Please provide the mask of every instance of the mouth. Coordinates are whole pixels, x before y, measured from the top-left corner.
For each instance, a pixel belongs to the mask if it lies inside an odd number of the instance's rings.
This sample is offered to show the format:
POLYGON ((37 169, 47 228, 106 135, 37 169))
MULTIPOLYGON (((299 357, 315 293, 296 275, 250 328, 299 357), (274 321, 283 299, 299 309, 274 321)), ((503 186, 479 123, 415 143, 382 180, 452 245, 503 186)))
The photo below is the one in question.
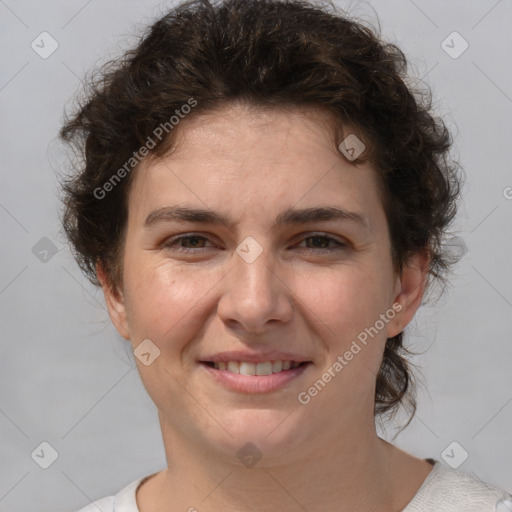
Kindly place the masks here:
POLYGON ((244 361, 202 361, 200 363, 216 370, 225 371, 235 374, 239 374, 249 376, 266 376, 281 373, 298 368, 299 367, 311 364, 311 361, 305 361, 275 360, 256 363, 244 361))
POLYGON ((231 360, 232 361, 200 361, 200 366, 214 382, 231 391, 244 394, 263 394, 285 389, 304 374, 313 363, 312 361, 279 360, 255 362, 231 360))

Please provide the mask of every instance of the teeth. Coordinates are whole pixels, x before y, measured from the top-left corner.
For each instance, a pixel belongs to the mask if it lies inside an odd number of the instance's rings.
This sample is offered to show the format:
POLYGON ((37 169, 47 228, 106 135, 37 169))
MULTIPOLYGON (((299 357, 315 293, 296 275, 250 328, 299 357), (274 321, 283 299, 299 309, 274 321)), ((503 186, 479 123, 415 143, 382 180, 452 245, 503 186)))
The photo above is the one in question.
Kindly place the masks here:
POLYGON ((233 373, 240 373, 240 365, 238 362, 234 361, 231 361, 227 363, 227 370, 233 373))
POLYGON ((255 375, 256 371, 256 366, 254 363, 242 362, 241 362, 239 366, 240 366, 240 374, 245 375, 255 375))
POLYGON ((272 372, 275 373, 282 371, 283 367, 283 362, 279 360, 280 361, 273 361, 272 364, 272 372))
POLYGON ((269 361, 258 363, 254 363, 241 361, 217 362, 214 363, 214 368, 220 370, 226 370, 232 373, 238 373, 244 375, 253 376, 255 375, 260 376, 269 375, 296 368, 301 364, 299 362, 278 360, 276 361, 269 361))
POLYGON ((256 364, 256 366, 255 371, 256 375, 271 375, 273 371, 272 366, 272 362, 268 361, 256 364))

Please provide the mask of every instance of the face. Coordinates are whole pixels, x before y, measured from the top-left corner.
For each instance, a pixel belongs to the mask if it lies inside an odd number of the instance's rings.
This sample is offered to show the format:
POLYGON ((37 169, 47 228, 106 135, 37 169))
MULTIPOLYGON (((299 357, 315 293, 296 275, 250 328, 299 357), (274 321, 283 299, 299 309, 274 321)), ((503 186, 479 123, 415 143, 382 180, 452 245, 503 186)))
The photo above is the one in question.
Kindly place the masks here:
POLYGON ((373 426, 375 383, 386 339, 399 333, 413 316, 423 293, 424 274, 411 266, 399 277, 393 271, 389 233, 375 174, 369 164, 354 166, 335 150, 321 112, 261 110, 237 104, 219 111, 181 122, 175 152, 158 161, 144 162, 137 171, 129 197, 129 210, 123 260, 123 289, 113 294, 99 269, 111 317, 120 334, 146 355, 135 360, 145 387, 159 410, 164 436, 216 452, 220 457, 231 458, 249 441, 274 457, 293 457, 299 447, 303 452, 340 437, 340 429, 357 432, 373 426), (208 210, 201 215, 187 210, 208 210))

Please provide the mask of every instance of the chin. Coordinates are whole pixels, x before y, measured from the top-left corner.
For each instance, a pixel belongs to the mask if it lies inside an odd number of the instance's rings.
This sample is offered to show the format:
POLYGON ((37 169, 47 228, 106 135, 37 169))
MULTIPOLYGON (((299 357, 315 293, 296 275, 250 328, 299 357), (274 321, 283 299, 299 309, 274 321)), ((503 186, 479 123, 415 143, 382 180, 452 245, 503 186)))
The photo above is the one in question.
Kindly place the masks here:
POLYGON ((229 433, 217 428, 208 430, 219 434, 213 439, 209 439, 214 447, 222 452, 221 456, 229 458, 243 464, 247 457, 253 461, 258 458, 258 467, 265 466, 270 467, 279 463, 296 453, 299 445, 312 435, 307 434, 304 424, 298 424, 298 414, 290 414, 290 410, 250 409, 238 410, 226 415, 222 424, 229 433))

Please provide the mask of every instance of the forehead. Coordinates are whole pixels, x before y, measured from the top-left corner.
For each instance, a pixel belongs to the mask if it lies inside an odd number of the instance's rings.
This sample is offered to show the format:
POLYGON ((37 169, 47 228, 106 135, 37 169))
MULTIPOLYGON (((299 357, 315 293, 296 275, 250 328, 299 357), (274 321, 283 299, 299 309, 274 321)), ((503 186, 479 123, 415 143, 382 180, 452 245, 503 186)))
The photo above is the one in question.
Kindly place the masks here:
POLYGON ((382 207, 379 194, 377 176, 369 163, 354 165, 344 159, 337 148, 336 134, 330 115, 320 110, 274 110, 236 104, 205 114, 197 115, 181 122, 176 133, 172 151, 163 158, 145 160, 136 170, 129 203, 130 216, 148 214, 150 210, 170 204, 193 203, 199 207, 226 212, 233 218, 269 213, 268 221, 272 223, 282 211, 294 205, 304 208, 325 205, 334 206, 353 211, 365 211, 368 218, 378 215, 382 207))
POLYGON ((201 159, 208 153, 217 159, 222 157, 243 163, 249 154, 258 156, 260 165, 282 163, 294 161, 299 162, 295 155, 299 146, 302 156, 312 152, 324 154, 328 151, 333 156, 338 156, 335 144, 335 138, 340 135, 334 133, 336 124, 331 113, 325 110, 313 108, 271 108, 235 102, 206 113, 185 118, 177 131, 172 155, 176 159, 194 157, 190 153, 191 149, 201 153, 201 159))

